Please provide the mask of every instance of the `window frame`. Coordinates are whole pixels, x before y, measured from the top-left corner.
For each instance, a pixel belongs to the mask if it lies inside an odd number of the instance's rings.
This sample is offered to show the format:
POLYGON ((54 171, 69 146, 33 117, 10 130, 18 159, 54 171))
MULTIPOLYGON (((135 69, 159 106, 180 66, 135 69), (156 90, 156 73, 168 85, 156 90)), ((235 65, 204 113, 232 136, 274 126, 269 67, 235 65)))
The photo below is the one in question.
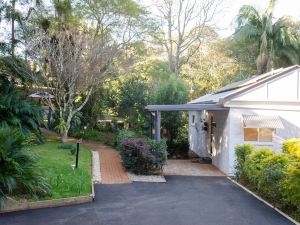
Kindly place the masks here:
POLYGON ((274 141, 274 137, 276 133, 276 129, 274 128, 262 128, 264 127, 259 128, 255 128, 243 127, 243 138, 244 142, 257 143, 273 143, 274 141), (257 131, 257 140, 246 140, 245 137, 245 129, 256 129, 257 131), (260 132, 261 132, 260 130, 262 129, 270 129, 272 131, 271 134, 271 140, 265 140, 267 141, 261 140, 260 135, 261 137, 260 132))

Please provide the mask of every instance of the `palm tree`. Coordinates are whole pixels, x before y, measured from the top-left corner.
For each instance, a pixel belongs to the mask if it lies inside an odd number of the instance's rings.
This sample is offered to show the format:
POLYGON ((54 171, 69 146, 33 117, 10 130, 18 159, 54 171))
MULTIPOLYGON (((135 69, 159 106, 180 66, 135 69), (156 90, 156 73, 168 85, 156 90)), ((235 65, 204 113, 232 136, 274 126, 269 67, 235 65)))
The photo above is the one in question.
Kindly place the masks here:
POLYGON ((273 13, 276 1, 277 0, 270 0, 268 7, 262 14, 252 6, 248 5, 244 5, 239 11, 237 19, 238 26, 234 36, 235 39, 239 41, 245 41, 249 43, 258 43, 259 49, 259 55, 257 56, 256 63, 257 69, 259 74, 267 72, 285 62, 289 65, 299 63, 299 35, 292 21, 289 17, 282 17, 274 23, 273 13))

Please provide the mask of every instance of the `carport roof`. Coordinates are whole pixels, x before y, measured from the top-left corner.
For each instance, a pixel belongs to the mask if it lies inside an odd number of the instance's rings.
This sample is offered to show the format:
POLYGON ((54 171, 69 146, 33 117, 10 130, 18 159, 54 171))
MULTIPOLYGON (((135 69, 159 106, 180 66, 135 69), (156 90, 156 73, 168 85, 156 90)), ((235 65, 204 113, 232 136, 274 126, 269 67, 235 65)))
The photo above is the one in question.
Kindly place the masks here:
POLYGON ((145 108, 145 110, 152 112, 157 111, 191 111, 196 110, 194 111, 205 110, 223 110, 228 109, 223 106, 224 105, 218 104, 179 104, 175 105, 147 105, 145 108))

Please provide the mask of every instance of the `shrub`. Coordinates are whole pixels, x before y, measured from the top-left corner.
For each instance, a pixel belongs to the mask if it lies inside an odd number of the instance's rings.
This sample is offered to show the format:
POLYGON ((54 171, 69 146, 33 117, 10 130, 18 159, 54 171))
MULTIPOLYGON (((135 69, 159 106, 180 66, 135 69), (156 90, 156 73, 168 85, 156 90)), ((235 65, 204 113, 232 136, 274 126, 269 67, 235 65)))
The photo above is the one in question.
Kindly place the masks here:
POLYGON ((71 143, 63 143, 59 145, 58 148, 61 149, 69 149, 70 151, 71 156, 72 155, 75 155, 76 151, 76 145, 71 143))
POLYGON ((299 160, 300 158, 300 139, 289 139, 285 141, 284 141, 282 145, 283 152, 287 153, 293 156, 298 158, 299 160))
POLYGON ((283 185, 283 193, 286 200, 288 204, 289 204, 293 207, 295 207, 298 213, 299 219, 300 217, 300 161, 295 161, 289 165, 286 172, 286 176, 283 185))
POLYGON ((131 138, 138 137, 138 135, 133 131, 126 129, 122 129, 124 130, 120 130, 117 135, 116 140, 116 144, 115 144, 117 149, 120 150, 122 142, 125 138, 131 138))
POLYGON ((296 219, 300 219, 300 161, 298 157, 295 157, 293 149, 299 142, 295 139, 291 139, 283 142, 283 149, 284 153, 278 153, 265 148, 254 150, 254 147, 250 145, 238 145, 235 150, 236 152, 237 158, 235 167, 237 171, 237 177, 244 181, 258 192, 261 196, 266 198, 272 202, 276 206, 286 210, 292 214, 296 219))
POLYGON ((58 146, 59 149, 72 149, 74 146, 74 144, 65 142, 66 143, 62 143, 59 145, 58 146))
POLYGON ((6 195, 22 195, 27 194, 31 196, 42 196, 46 195, 50 193, 50 187, 40 173, 40 171, 36 165, 36 157, 30 152, 24 148, 25 139, 19 132, 14 130, 7 129, 0 131, 0 198, 0 206, 3 206, 6 195))
POLYGON ((187 124, 179 127, 177 135, 173 142, 169 141, 168 143, 169 145, 168 152, 170 155, 171 156, 175 156, 181 158, 188 158, 189 147, 188 134, 188 128, 187 124))
POLYGON ((249 155, 254 151, 254 147, 252 145, 248 144, 243 144, 241 145, 237 145, 235 148, 236 159, 235 164, 235 174, 238 179, 243 178, 244 174, 244 173, 243 169, 246 158, 249 155))
POLYGON ((155 143, 151 140, 147 140, 139 138, 126 138, 122 141, 121 148, 121 153, 122 161, 123 165, 127 170, 136 174, 152 174, 157 173, 161 171, 162 167, 166 160, 166 145, 165 140, 159 143, 155 143))
POLYGON ((261 178, 264 167, 266 163, 266 159, 271 156, 275 156, 273 155, 277 154, 270 149, 266 148, 261 148, 261 149, 254 151, 249 155, 247 157, 244 163, 243 170, 246 179, 247 179, 257 190, 259 181, 261 178))
POLYGON ((285 173, 289 160, 288 156, 284 154, 278 154, 274 152, 275 153, 270 155, 262 161, 263 166, 260 177, 258 177, 258 181, 257 188, 261 194, 272 201, 272 202, 277 203, 278 206, 283 206, 284 204, 283 197, 282 192, 283 194, 282 186, 285 175, 285 173))

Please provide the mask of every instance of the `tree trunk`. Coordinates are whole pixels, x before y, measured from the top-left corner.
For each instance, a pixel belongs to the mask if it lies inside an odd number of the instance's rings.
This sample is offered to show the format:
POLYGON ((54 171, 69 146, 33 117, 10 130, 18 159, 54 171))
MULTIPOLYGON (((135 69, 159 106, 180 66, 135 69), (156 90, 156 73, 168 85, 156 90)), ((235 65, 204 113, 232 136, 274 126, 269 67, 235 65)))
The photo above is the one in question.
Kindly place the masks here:
POLYGON ((12 1, 11 17, 11 56, 14 57, 15 53, 15 0, 12 1))

